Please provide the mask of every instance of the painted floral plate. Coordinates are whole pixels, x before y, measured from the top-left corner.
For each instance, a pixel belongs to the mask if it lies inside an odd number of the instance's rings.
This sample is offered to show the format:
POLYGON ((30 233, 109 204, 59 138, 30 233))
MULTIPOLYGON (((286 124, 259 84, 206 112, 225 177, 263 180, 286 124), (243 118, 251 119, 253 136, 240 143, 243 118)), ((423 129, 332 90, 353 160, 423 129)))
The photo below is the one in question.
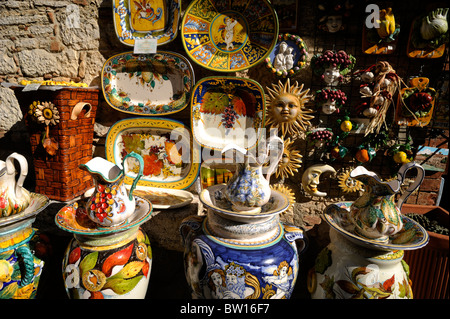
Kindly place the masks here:
POLYGON ((257 219, 264 218, 281 213, 288 209, 290 204, 287 196, 273 189, 271 191, 271 196, 268 203, 262 206, 260 212, 252 212, 246 211, 240 212, 232 210, 230 202, 225 198, 224 191, 227 184, 216 184, 218 185, 211 186, 201 192, 199 198, 202 203, 208 208, 225 215, 237 217, 247 217, 257 219))
POLYGON ((21 212, 7 217, 0 217, 0 227, 4 227, 10 224, 33 217, 43 210, 48 206, 50 202, 48 197, 42 194, 30 192, 31 200, 27 208, 21 212))
POLYGON ((349 218, 349 213, 352 202, 341 202, 327 206, 324 213, 324 217, 327 223, 341 234, 351 241, 358 245, 362 245, 377 250, 412 250, 422 248, 428 243, 429 239, 428 233, 423 227, 413 220, 403 215, 401 217, 404 225, 402 231, 390 237, 388 243, 382 243, 366 238, 364 238, 354 233, 353 229, 354 227, 349 218))
POLYGON ((87 212, 85 208, 86 200, 79 200, 61 208, 55 216, 55 222, 58 227, 65 231, 76 234, 83 235, 102 235, 120 232, 136 227, 148 221, 153 210, 152 204, 146 199, 135 196, 136 202, 136 206, 135 213, 128 218, 125 222, 119 225, 110 227, 103 227, 89 219, 87 212))
POLYGON ((176 36, 180 18, 180 12, 181 0, 113 0, 113 17, 116 34, 120 42, 129 46, 134 46, 136 40, 143 39, 157 39, 157 45, 162 45, 172 41, 176 36))
POLYGON ((193 0, 184 13, 181 29, 182 41, 185 49, 190 58, 203 67, 214 71, 229 72, 245 70, 263 61, 269 55, 276 43, 279 30, 278 19, 276 13, 268 0, 225 1, 221 0, 193 0))
MULTIPOLYGON (((181 189, 188 188, 198 176, 200 168, 200 151, 198 147, 194 147, 190 132, 183 124, 178 121, 154 117, 156 118, 129 118, 116 122, 110 127, 106 139, 106 159, 120 166, 124 157, 127 153, 134 152, 141 155, 144 161, 144 168, 143 175, 137 185, 162 188, 181 189)), ((131 184, 139 168, 137 160, 129 157, 125 170, 126 175, 124 180, 126 184, 131 184)))
POLYGON ((189 61, 181 55, 173 52, 160 51, 155 54, 133 54, 133 52, 127 52, 115 55, 108 59, 103 66, 101 76, 102 90, 106 101, 113 108, 119 111, 132 114, 150 116, 171 114, 180 111, 186 107, 190 100, 191 91, 195 82, 193 69, 189 61))
POLYGON ((207 77, 199 80, 193 90, 191 101, 191 126, 194 138, 203 147, 217 150, 221 150, 230 143, 234 143, 240 147, 247 149, 254 147, 260 139, 265 121, 265 105, 264 92, 260 84, 253 80, 238 77, 218 76, 213 77, 207 77))

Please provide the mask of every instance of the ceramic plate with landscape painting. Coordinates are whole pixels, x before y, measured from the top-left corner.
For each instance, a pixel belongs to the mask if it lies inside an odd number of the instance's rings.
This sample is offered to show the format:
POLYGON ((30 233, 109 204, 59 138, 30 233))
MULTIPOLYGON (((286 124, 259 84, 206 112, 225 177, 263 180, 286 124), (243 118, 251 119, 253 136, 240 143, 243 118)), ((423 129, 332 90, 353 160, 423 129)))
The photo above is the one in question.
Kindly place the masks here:
POLYGON ((245 70, 261 62, 269 55, 276 43, 279 29, 278 18, 269 1, 265 0, 232 1, 216 0, 194 0, 189 5, 185 12, 182 23, 181 30, 183 45, 190 58, 201 66, 211 70, 225 72, 245 70))
POLYGON ((219 76, 209 77, 199 80, 193 90, 191 104, 191 118, 192 130, 194 138, 201 146, 212 149, 221 150, 229 143, 233 143, 245 149, 250 149, 256 145, 261 135, 265 120, 265 105, 264 92, 261 86, 255 81, 248 79, 235 77, 219 76))
POLYGON ((157 39, 157 45, 163 45, 173 40, 176 36, 178 28, 180 16, 180 10, 181 0, 113 0, 113 17, 116 34, 120 42, 129 46, 134 46, 136 40, 143 39, 157 39))
POLYGON ((194 72, 191 65, 187 59, 178 53, 161 51, 155 54, 134 54, 130 52, 121 53, 110 58, 104 63, 101 76, 102 88, 105 99, 112 108, 127 113, 139 115, 162 115, 178 112, 185 108, 189 102, 192 88, 194 84, 194 72))
MULTIPOLYGON (((109 129, 106 140, 106 159, 120 166, 127 153, 134 152, 142 156, 144 163, 144 172, 137 185, 177 189, 184 189, 190 186, 198 176, 200 165, 200 152, 198 148, 193 146, 190 132, 183 124, 178 121, 160 118, 129 118, 117 122, 109 129)), ((125 165, 125 184, 131 184, 139 168, 138 163, 135 159, 129 158, 125 165)))

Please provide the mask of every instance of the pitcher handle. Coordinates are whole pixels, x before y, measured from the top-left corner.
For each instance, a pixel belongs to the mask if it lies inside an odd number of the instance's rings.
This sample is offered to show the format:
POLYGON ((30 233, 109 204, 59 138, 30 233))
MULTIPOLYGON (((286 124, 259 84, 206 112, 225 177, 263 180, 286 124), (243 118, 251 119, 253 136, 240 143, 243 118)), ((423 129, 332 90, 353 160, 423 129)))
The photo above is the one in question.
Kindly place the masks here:
POLYGON ((410 162, 405 164, 398 170, 397 177, 400 182, 400 184, 402 184, 406 176, 407 171, 408 171, 413 168, 417 168, 417 175, 414 181, 410 186, 400 197, 397 202, 397 206, 400 212, 403 204, 412 193, 413 192, 421 185, 424 179, 425 175, 425 171, 422 166, 418 164, 415 162, 410 162))
POLYGON ((19 162, 20 168, 19 178, 17 180, 15 188, 15 195, 18 199, 22 197, 22 187, 25 179, 28 173, 28 163, 26 159, 23 155, 22 155, 15 152, 8 156, 8 157, 6 161, 6 166, 7 174, 10 175, 14 175, 15 173, 15 169, 13 161, 13 159, 17 160, 19 162))
POLYGON ((276 160, 273 161, 271 160, 268 168, 266 172, 266 180, 270 182, 270 177, 278 165, 284 153, 284 143, 282 139, 280 137, 276 136, 272 136, 269 138, 268 147, 268 153, 272 150, 276 150, 278 151, 276 160), (279 145, 281 144, 281 150, 279 146, 279 145))
POLYGON ((134 179, 131 187, 129 193, 129 200, 132 200, 133 198, 133 192, 140 178, 142 177, 144 168, 144 162, 142 156, 134 152, 131 152, 124 157, 122 164, 123 169, 125 172, 125 162, 128 157, 132 157, 139 161, 139 171, 137 175, 134 179))
POLYGON ((284 235, 287 241, 293 243, 298 240, 300 241, 301 245, 299 246, 297 245, 298 250, 298 254, 299 254, 304 251, 307 247, 309 243, 308 237, 307 237, 305 232, 300 228, 292 225, 284 224, 283 225, 285 234, 284 235))
POLYGON ((24 267, 23 268, 23 272, 19 286, 23 287, 31 283, 34 277, 34 266, 33 255, 29 247, 25 245, 24 246, 20 246, 16 251, 17 254, 23 262, 24 267))

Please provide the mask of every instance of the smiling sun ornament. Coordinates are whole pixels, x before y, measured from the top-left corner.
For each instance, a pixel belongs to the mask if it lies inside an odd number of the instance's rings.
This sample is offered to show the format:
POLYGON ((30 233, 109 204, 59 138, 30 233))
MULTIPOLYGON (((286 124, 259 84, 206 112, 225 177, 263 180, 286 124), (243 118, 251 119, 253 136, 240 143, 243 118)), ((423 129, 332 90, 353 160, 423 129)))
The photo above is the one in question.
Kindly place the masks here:
POLYGON ((290 176, 293 176, 295 172, 298 172, 298 168, 301 167, 302 160, 302 156, 299 151, 294 148, 293 145, 294 141, 291 141, 289 137, 284 142, 283 154, 279 163, 276 170, 276 177, 286 178, 290 176))
POLYGON ((272 84, 272 88, 266 87, 268 92, 266 99, 267 108, 266 113, 266 126, 270 129, 274 128, 281 129, 282 136, 289 135, 294 136, 298 135, 301 131, 305 132, 307 131, 307 127, 311 125, 310 121, 315 117, 311 114, 313 111, 304 107, 306 103, 310 100, 312 96, 308 94, 310 89, 303 90, 303 83, 299 86, 296 81, 294 86, 290 84, 290 79, 288 78, 285 84, 280 81, 276 84, 272 84))

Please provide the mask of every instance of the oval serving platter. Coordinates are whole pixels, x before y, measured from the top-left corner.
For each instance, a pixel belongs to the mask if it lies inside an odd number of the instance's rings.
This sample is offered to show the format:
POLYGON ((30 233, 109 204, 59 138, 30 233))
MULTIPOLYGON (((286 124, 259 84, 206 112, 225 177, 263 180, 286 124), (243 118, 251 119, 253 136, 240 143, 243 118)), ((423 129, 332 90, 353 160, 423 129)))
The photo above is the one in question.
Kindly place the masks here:
POLYGON ((180 18, 180 12, 181 0, 113 0, 113 17, 115 32, 120 42, 129 46, 134 46, 136 40, 145 39, 156 39, 158 46, 171 42, 176 37, 180 18))
POLYGON ((194 87, 191 99, 191 126, 194 139, 198 143, 203 147, 215 150, 221 150, 228 144, 233 143, 242 148, 249 149, 254 147, 260 139, 265 122, 265 101, 263 89, 259 83, 250 79, 227 76, 215 76, 213 77, 206 77, 198 81, 194 87))
POLYGON ((187 59, 181 55, 173 52, 160 51, 155 54, 133 54, 133 52, 127 52, 115 55, 108 59, 103 66, 101 76, 102 89, 105 100, 113 108, 122 112, 139 115, 151 116, 171 114, 183 110, 189 102, 192 88, 194 83, 194 72, 191 65, 187 59))
POLYGON ((263 61, 270 53, 276 44, 279 30, 279 25, 277 16, 269 1, 265 0, 231 1, 215 0, 195 0, 190 3, 184 14, 181 27, 182 42, 186 52, 193 61, 206 68, 214 71, 229 72, 245 70, 263 61))
MULTIPOLYGON (((189 129, 178 121, 161 118, 128 118, 114 123, 109 129, 106 139, 106 159, 121 167, 124 156, 131 152, 139 153, 144 159, 144 173, 137 185, 165 188, 180 189, 187 189, 196 179, 200 170, 200 149, 194 145, 189 129)), ((126 162, 124 170, 126 175, 124 180, 126 184, 132 184, 138 170, 138 162, 130 157, 126 162)))

